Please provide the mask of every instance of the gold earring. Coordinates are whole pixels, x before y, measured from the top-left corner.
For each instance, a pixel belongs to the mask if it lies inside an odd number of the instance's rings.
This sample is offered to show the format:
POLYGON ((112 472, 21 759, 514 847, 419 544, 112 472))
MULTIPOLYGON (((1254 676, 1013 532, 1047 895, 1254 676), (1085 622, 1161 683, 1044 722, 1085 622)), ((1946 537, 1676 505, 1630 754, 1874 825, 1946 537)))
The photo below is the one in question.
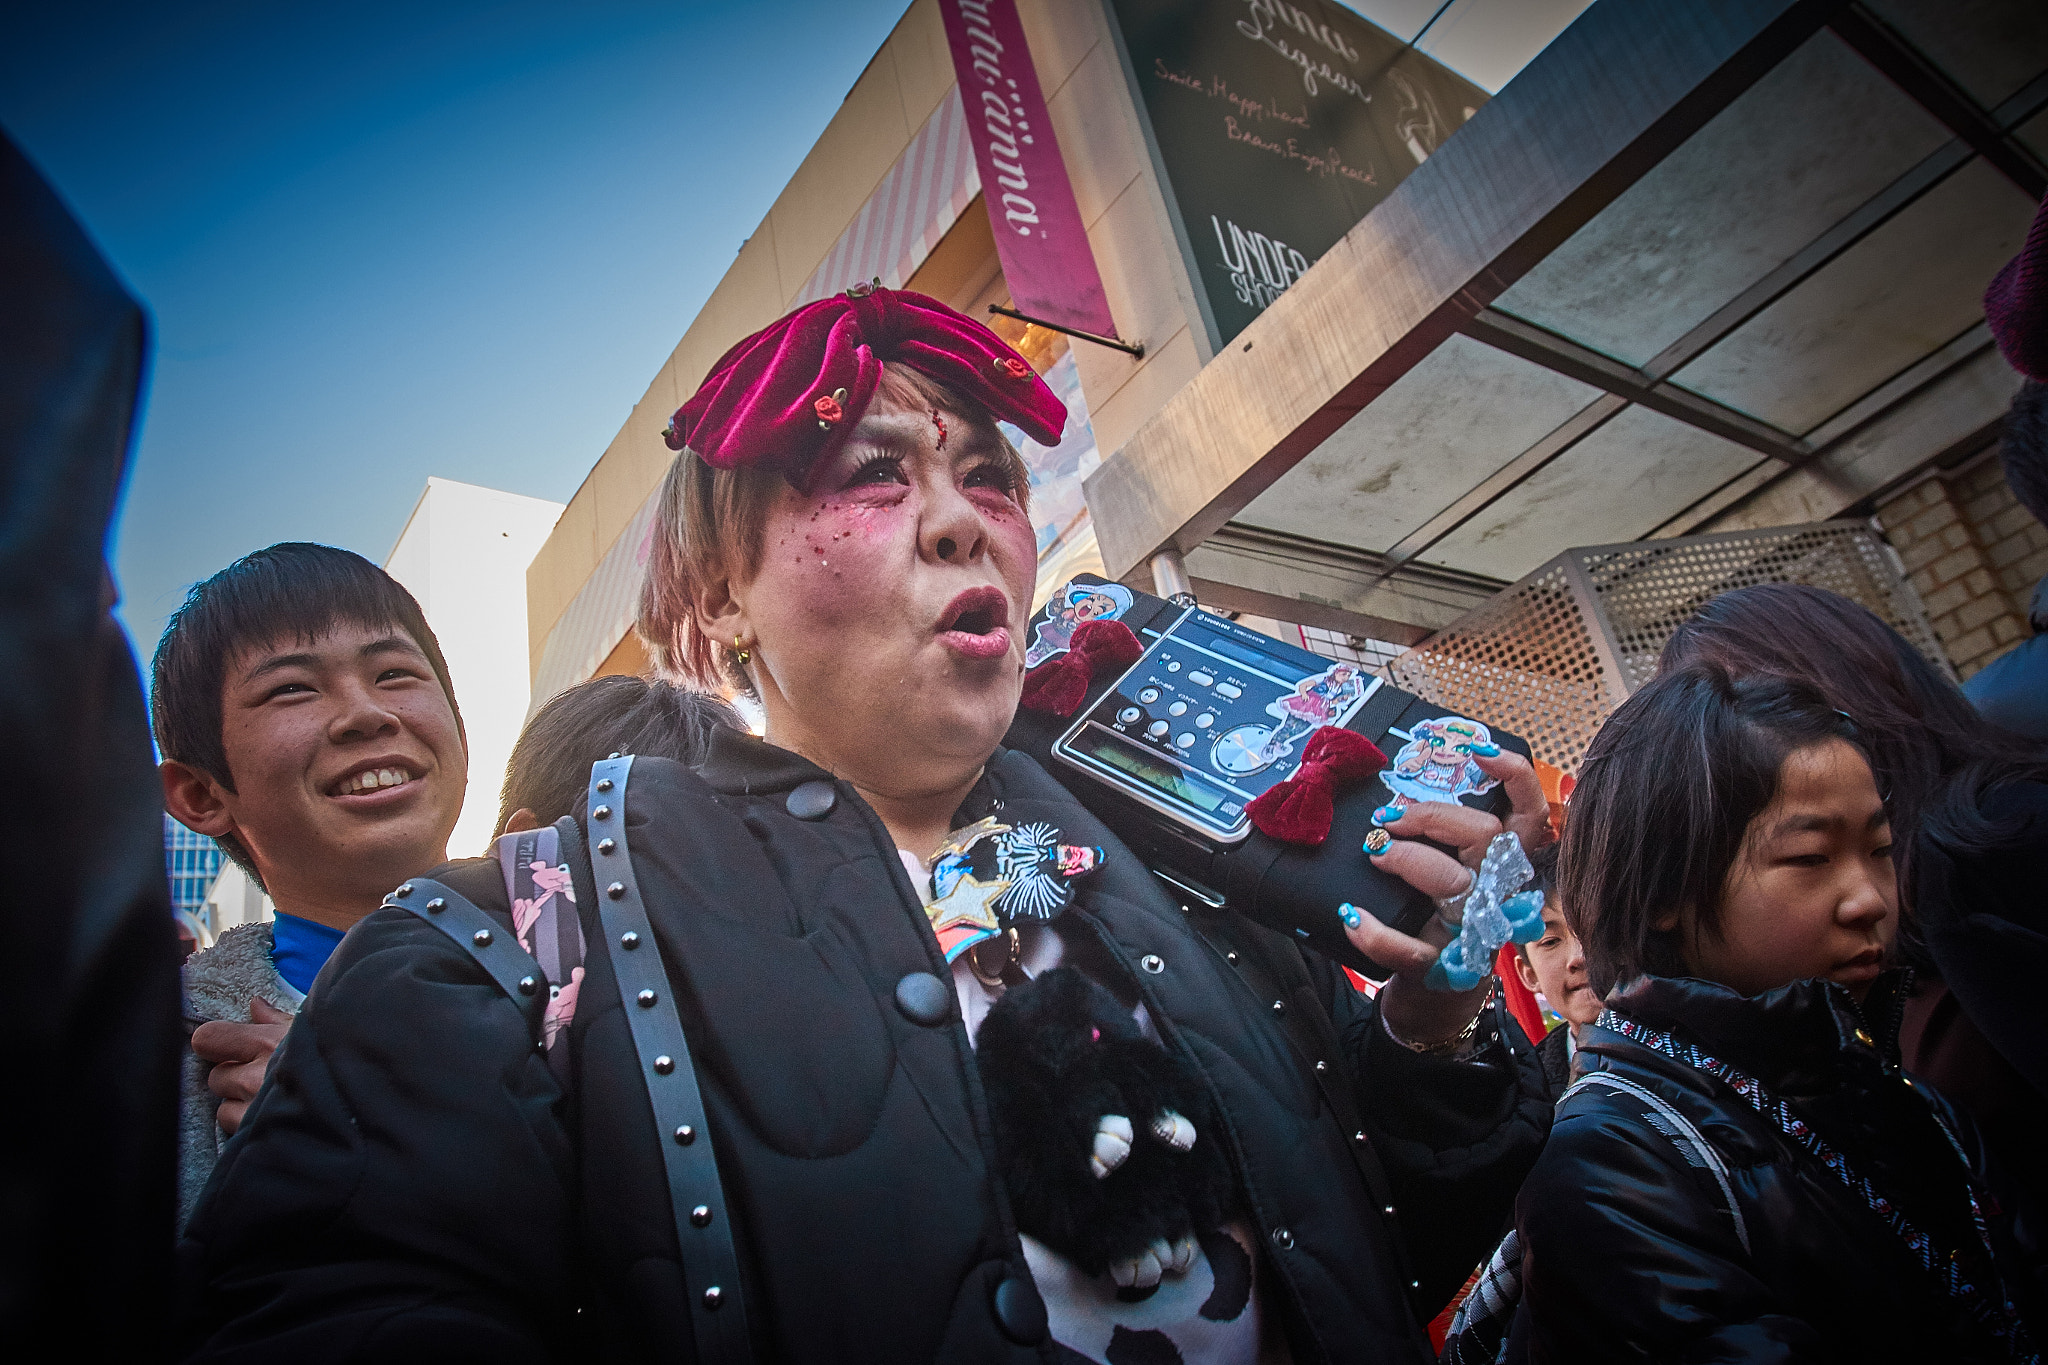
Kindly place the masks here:
POLYGON ((734 646, 736 660, 742 667, 750 661, 751 653, 747 644, 736 641, 734 646))

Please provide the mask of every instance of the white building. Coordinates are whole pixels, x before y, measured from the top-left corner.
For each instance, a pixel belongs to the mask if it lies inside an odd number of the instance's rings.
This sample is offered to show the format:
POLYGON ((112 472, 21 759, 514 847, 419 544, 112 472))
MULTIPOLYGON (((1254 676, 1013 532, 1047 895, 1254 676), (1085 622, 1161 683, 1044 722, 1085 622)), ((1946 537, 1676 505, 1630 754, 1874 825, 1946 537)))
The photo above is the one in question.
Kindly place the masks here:
POLYGON ((242 924, 268 922, 274 919, 275 911, 271 899, 242 868, 231 860, 223 860, 218 873, 206 892, 205 919, 211 931, 198 946, 208 948, 219 935, 242 924))
POLYGON ((416 597, 444 652, 469 741, 469 785, 465 804, 450 844, 451 857, 481 854, 490 842, 506 763, 525 719, 530 693, 526 569, 564 510, 561 504, 440 478, 430 478, 383 567, 416 597))

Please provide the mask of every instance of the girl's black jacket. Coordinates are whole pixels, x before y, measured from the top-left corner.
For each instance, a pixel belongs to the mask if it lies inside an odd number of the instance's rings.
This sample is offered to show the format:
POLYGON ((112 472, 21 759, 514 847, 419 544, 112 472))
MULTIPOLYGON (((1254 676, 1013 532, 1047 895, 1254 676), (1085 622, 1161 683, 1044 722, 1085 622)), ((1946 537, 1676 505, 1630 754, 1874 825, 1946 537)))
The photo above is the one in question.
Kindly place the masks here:
MULTIPOLYGON (((587 854, 568 851, 590 954, 571 1033, 571 1085, 558 1087, 520 1009, 437 930, 404 911, 383 908, 356 926, 321 973, 242 1129, 229 1145, 180 1248, 189 1306, 183 1347, 191 1359, 314 1362, 362 1359, 691 1361, 695 1354, 658 1140, 596 916, 587 854)), ((772 1361, 1017 1361, 1061 1358, 1014 1310, 1028 1273, 994 1161, 985 1098, 959 1014, 921 1026, 895 1004, 900 979, 947 968, 886 829, 847 783, 822 819, 800 820, 785 805, 794 787, 831 778, 804 760, 745 735, 720 732, 701 768, 636 759, 623 812, 638 879, 690 1040, 739 1246, 754 1355, 772 1361)), ((1546 1132, 1550 1112, 1529 1046, 1496 1008, 1473 1061, 1433 1060, 1394 1044, 1339 970, 1231 914, 1197 923, 1101 825, 1027 757, 999 751, 956 820, 1050 821, 1072 842, 1105 846, 1108 858, 1068 909, 1212 1091, 1248 1220, 1264 1241, 1269 1301, 1298 1362, 1428 1360, 1426 1320, 1487 1251, 1546 1132), (1374 1197, 1357 1157, 1361 1137, 1390 1177, 1390 1198, 1374 1197), (1362 1124, 1339 1123, 1347 1099, 1362 1100, 1362 1124)), ((509 924, 499 865, 479 859, 434 874, 509 924)))
MULTIPOLYGON (((2016 1358, 1966 1320, 1934 1276, 1864 1199, 1721 1080, 1600 1027, 1586 1030, 1574 1063, 1581 1073, 1604 1072, 1649 1090, 1696 1128, 1723 1165, 1749 1244, 1745 1251, 1713 1171, 1687 1156, 1668 1119, 1647 1119, 1644 1103, 1596 1084, 1582 1087, 1559 1109, 1550 1140, 1516 1203, 1525 1289, 1509 1359, 1537 1361, 2001 1361, 2016 1358)), ((1944 1098, 1897 1067, 1896 1035, 1908 974, 1892 972, 1876 983, 1860 1009, 1842 987, 1811 979, 1751 998, 1702 980, 1644 977, 1625 983, 1606 999, 1610 1011, 1687 1041, 1763 1083, 1947 1255, 1956 1251, 1968 1276, 1996 1296, 2002 1281, 2025 1311, 2036 1256, 2011 1239, 2012 1210, 2000 1204, 1973 1128, 1944 1098), (2000 1257, 1989 1266, 1973 1223, 1966 1181, 1976 1184, 2000 1257), (1936 1122, 1936 1110, 1960 1139, 1968 1166, 1936 1122)))

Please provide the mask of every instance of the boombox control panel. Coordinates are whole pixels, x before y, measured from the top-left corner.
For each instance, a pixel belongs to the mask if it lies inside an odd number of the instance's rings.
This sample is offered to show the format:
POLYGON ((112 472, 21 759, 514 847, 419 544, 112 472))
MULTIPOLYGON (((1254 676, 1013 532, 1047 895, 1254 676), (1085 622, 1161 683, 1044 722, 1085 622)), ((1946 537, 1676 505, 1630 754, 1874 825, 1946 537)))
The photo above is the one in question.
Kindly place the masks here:
POLYGON ((1353 664, 1333 661, 1190 607, 1150 643, 1140 660, 1054 743, 1053 755, 1216 843, 1238 843, 1250 832, 1246 804, 1299 769, 1305 741, 1319 727, 1347 722, 1383 682, 1353 664))

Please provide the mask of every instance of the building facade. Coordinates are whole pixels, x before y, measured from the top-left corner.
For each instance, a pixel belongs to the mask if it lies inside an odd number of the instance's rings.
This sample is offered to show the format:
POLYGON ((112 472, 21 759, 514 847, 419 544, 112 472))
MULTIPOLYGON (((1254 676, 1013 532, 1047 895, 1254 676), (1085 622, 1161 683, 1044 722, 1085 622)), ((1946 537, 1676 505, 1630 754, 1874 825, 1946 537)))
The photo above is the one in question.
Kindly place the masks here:
POLYGON ((191 830, 166 813, 163 817, 165 861, 173 911, 180 921, 180 936, 192 939, 195 950, 209 947, 221 928, 208 909, 208 894, 225 861, 225 855, 212 838, 191 830))
MULTIPOLYGON (((1872 0, 1831 9, 1778 0, 1448 6, 1435 25, 1493 37, 1490 61, 1435 62, 1389 6, 1362 5, 1393 32, 1321 0, 1014 0, 1118 334, 1138 355, 995 315, 990 321, 1076 402, 1082 424, 1055 452, 1026 452, 1053 518, 1041 528, 1041 593, 1082 567, 1149 588, 1184 575, 1204 603, 1314 630, 1324 649, 1413 646, 1568 546, 1872 517, 1902 553, 1963 676, 2015 641, 2039 545, 1981 483, 2017 378, 1992 348, 1979 303, 1984 284, 2019 245, 2048 179, 2048 11, 2020 0, 1872 0)), ((671 459, 658 433, 725 347, 795 305, 876 277, 985 317, 1011 301, 971 153, 976 133, 948 51, 940 0, 913 3, 577 492, 528 572, 529 650, 537 699, 594 674, 644 667, 631 625, 655 490, 671 459)))
POLYGON ((490 843, 505 767, 529 709, 526 582, 528 566, 563 514, 563 505, 441 478, 430 478, 383 567, 413 594, 442 647, 464 723, 469 763, 468 794, 449 847, 452 857, 482 853, 490 843))

